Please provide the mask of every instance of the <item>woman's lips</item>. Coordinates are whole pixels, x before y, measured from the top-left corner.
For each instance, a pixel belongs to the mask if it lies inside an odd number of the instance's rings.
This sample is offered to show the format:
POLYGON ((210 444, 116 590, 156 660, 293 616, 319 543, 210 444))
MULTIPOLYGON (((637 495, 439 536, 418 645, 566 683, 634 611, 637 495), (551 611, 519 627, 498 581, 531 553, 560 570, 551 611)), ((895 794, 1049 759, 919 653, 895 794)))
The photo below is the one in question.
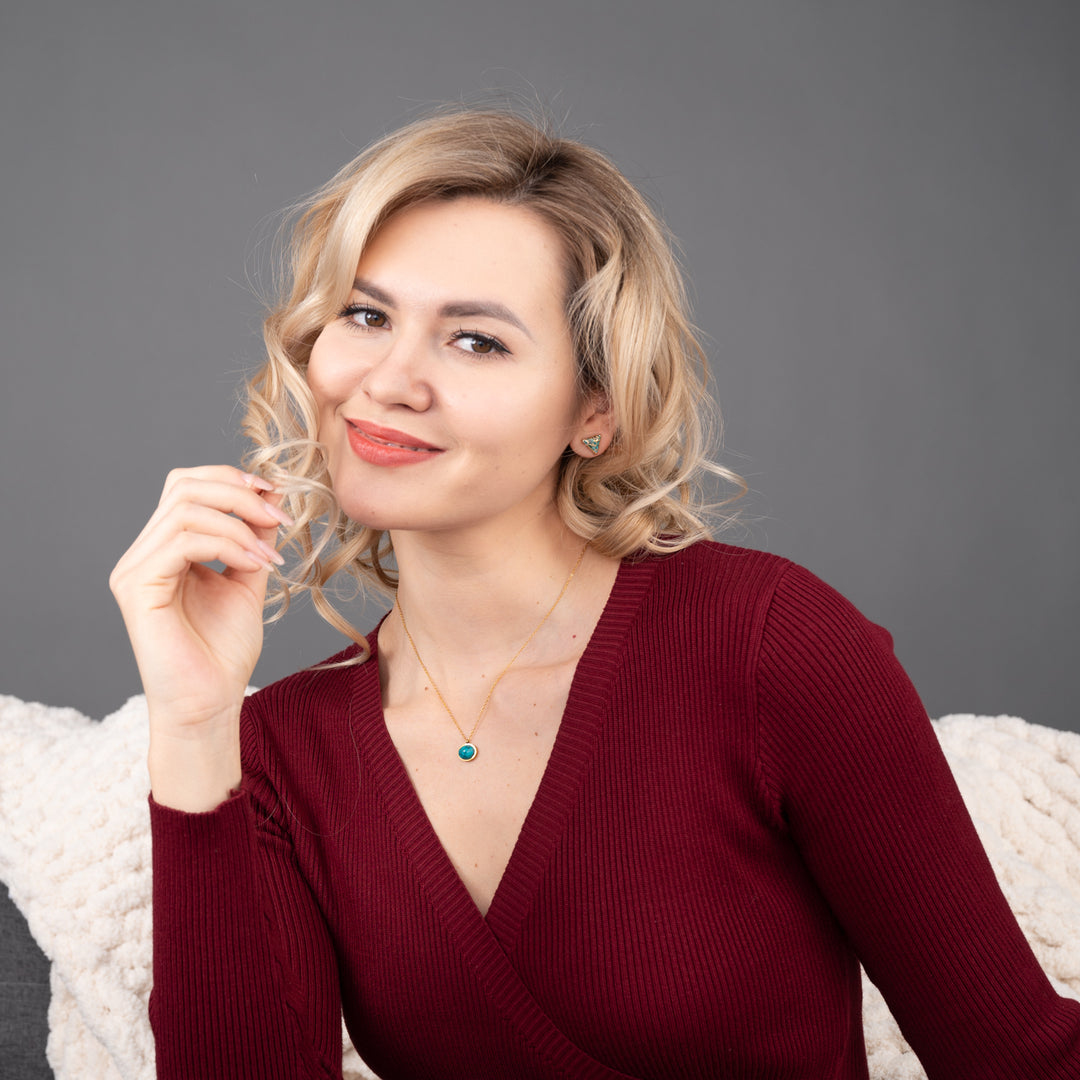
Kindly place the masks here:
POLYGON ((429 461, 442 452, 439 448, 406 433, 364 421, 347 420, 348 441, 354 452, 362 459, 372 464, 386 466, 401 465, 429 461))

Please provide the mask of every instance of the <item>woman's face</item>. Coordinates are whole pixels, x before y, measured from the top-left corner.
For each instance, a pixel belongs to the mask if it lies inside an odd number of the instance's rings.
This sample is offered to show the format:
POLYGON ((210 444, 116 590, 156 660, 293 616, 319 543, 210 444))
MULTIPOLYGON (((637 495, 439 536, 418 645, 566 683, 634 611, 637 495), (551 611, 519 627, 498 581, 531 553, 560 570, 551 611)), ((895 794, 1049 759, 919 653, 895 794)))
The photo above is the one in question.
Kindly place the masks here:
POLYGON ((567 285, 560 237, 532 211, 476 198, 423 203, 396 214, 372 237, 357 267, 355 287, 343 312, 322 330, 311 351, 307 379, 318 408, 320 440, 327 448, 334 490, 345 513, 354 520, 381 529, 444 531, 496 524, 512 532, 553 514, 558 459, 579 430, 593 407, 579 396, 571 339, 564 308, 567 285))

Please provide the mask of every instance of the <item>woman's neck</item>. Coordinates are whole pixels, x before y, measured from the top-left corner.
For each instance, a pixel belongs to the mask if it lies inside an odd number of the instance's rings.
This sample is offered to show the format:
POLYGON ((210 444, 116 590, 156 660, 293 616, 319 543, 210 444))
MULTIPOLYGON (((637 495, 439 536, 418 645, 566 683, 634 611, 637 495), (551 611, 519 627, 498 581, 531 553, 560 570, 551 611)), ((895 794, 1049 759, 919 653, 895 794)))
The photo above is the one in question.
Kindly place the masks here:
MULTIPOLYGON (((582 555, 585 542, 560 523, 506 536, 488 531, 482 536, 406 533, 392 534, 399 575, 399 600, 415 637, 422 637, 430 650, 448 656, 466 650, 472 657, 505 654, 507 643, 525 639, 549 609, 582 555)), ((569 595, 560 604, 572 608, 569 595)))
POLYGON ((559 521, 554 529, 520 530, 516 535, 498 536, 486 531, 484 538, 410 533, 392 535, 399 568, 398 608, 379 627, 378 652, 384 707, 416 707, 431 680, 462 716, 477 716, 492 684, 504 672, 515 681, 532 671, 550 673, 573 669, 590 638, 615 581, 619 562, 596 553, 559 521))

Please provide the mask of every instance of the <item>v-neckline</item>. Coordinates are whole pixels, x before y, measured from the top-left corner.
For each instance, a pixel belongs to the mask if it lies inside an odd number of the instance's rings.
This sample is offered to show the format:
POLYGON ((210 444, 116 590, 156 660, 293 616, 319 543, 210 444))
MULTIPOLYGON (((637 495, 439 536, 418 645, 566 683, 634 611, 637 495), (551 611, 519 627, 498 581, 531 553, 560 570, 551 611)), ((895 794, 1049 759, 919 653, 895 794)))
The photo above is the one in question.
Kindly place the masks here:
POLYGON ((577 664, 556 738, 536 791, 486 914, 480 911, 445 850, 421 802, 386 725, 378 673, 377 628, 368 638, 372 656, 359 670, 360 676, 354 682, 352 715, 358 742, 370 765, 369 775, 382 792, 388 816, 420 883, 438 905, 448 923, 468 937, 491 932, 503 950, 510 949, 533 900, 556 843, 573 808, 598 739, 626 634, 652 579, 657 562, 653 559, 635 562, 623 561, 597 624, 577 664))

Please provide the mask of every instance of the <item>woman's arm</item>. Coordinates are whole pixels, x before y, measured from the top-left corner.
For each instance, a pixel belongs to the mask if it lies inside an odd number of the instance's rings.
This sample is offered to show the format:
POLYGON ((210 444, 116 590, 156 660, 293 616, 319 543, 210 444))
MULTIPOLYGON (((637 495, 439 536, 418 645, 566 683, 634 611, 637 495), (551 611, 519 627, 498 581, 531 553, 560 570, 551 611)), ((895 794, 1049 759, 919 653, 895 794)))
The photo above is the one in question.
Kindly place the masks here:
POLYGON ((889 635, 863 618, 848 602, 804 570, 792 568, 776 590, 763 642, 759 670, 761 758, 767 787, 815 879, 932 1080, 1045 1080, 1080 1076, 1080 1005, 1055 994, 1020 930, 999 887, 920 700, 893 655, 889 635))
POLYGON ((272 797, 259 777, 246 771, 242 790, 209 813, 189 814, 151 804, 154 868, 154 985, 150 1008, 160 1078, 246 1078, 262 1080, 324 1080, 341 1076, 341 1006, 335 957, 320 907, 297 867, 292 845, 272 797))
POLYGON ((270 564, 282 561, 272 545, 277 526, 288 522, 267 482, 228 466, 173 471, 167 479, 159 504, 143 531, 115 567, 109 580, 133 646, 149 709, 150 731, 149 767, 154 798, 161 805, 194 812, 210 810, 224 800, 240 780, 238 721, 243 696, 262 647, 264 598, 270 564), (203 565, 216 559, 225 565, 222 573, 203 565))
POLYGON ((341 1076, 340 1005, 334 957, 321 912, 296 867, 289 838, 273 814, 274 801, 255 767, 241 768, 241 717, 245 691, 261 649, 263 601, 270 564, 282 561, 271 544, 278 524, 289 524, 267 483, 226 465, 171 472, 153 517, 113 571, 110 582, 129 632, 149 706, 154 909, 154 985, 150 1014, 157 1042, 158 1076, 172 1078, 320 1078, 341 1076), (225 565, 220 573, 203 564, 215 559, 225 565))

